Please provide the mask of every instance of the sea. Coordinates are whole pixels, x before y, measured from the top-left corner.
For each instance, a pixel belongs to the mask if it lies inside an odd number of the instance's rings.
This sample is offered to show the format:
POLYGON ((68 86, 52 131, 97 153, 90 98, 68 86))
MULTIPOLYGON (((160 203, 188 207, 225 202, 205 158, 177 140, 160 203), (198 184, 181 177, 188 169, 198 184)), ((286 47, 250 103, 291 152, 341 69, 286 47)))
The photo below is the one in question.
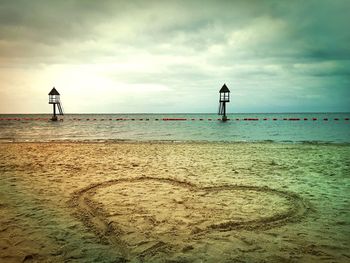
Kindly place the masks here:
POLYGON ((215 114, 189 114, 67 114, 59 117, 59 121, 53 122, 50 114, 0 114, 0 142, 79 141, 95 141, 99 142, 110 141, 180 141, 235 142, 272 142, 295 143, 350 143, 350 113, 236 113, 229 114, 226 122, 221 121, 219 116, 215 114))

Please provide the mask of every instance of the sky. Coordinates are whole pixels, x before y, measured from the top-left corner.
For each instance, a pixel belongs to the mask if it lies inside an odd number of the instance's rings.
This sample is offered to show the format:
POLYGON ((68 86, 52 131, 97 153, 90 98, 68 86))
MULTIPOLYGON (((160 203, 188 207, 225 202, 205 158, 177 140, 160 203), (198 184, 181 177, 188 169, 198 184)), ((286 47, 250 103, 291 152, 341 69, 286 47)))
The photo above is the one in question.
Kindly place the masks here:
POLYGON ((350 40, 349 19, 350 0, 231 0, 199 1, 134 0, 120 1, 68 0, 64 1, 30 0, 0 0, 0 113, 50 113, 53 107, 48 104, 48 94, 54 86, 59 92, 66 113, 214 113, 218 110, 219 90, 225 82, 231 92, 231 101, 228 105, 228 112, 350 112, 350 40))

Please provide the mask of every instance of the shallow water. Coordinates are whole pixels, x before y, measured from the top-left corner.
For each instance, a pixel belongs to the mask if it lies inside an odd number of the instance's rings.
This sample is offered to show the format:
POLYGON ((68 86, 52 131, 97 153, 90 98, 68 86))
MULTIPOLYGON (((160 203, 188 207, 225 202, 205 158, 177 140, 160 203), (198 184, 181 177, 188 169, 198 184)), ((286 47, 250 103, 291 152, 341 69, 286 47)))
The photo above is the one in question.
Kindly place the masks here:
POLYGON ((44 141, 67 140, 131 140, 138 141, 161 140, 188 141, 215 141, 248 142, 265 141, 288 142, 311 142, 350 143, 350 113, 275 113, 261 114, 232 114, 228 116, 230 120, 225 123, 219 120, 217 114, 68 114, 61 117, 62 121, 54 122, 49 120, 51 116, 47 114, 25 115, 0 115, 0 141, 44 141), (185 119, 164 121, 164 119, 180 119, 185 119), (246 119, 259 119, 257 120, 244 120, 246 119))

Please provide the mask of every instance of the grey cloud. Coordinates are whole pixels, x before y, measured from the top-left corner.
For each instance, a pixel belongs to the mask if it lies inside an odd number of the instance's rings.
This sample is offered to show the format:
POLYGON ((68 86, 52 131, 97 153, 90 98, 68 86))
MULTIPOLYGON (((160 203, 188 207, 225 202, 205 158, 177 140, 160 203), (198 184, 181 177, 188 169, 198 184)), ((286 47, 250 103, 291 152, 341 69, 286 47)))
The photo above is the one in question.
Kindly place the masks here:
MULTIPOLYGON (((143 49, 156 54, 164 52, 173 52, 177 49, 185 54, 193 52, 200 54, 207 51, 213 44, 223 44, 226 48, 222 59, 229 62, 230 58, 252 59, 291 57, 300 59, 304 58, 315 59, 342 59, 349 56, 349 49, 347 44, 350 38, 346 25, 346 8, 349 4, 344 1, 315 1, 296 1, 292 2, 278 1, 102 1, 35 1, 2 1, 0 5, 1 28, 0 38, 13 43, 27 41, 27 48, 22 48, 22 53, 36 53, 40 48, 40 43, 60 49, 64 49, 70 57, 72 51, 63 44, 71 44, 78 54, 81 48, 78 42, 93 41, 99 42, 101 50, 110 43, 110 50, 104 50, 105 54, 118 55, 118 45, 127 46, 143 49), (233 49, 228 43, 229 39, 228 33, 255 27, 266 32, 266 36, 252 33, 251 40, 242 50, 233 49), (275 23, 283 23, 284 27, 280 29, 273 35, 269 34, 269 26, 275 23), (267 28, 259 28, 259 23, 265 22, 267 28), (170 46, 170 50, 164 49, 166 45, 170 46)), ((100 51, 92 48, 90 55, 92 60, 94 56, 99 56, 100 51)), ((85 59, 87 52, 81 51, 81 55, 75 59, 85 59)))
POLYGON ((314 76, 335 76, 337 77, 342 76, 350 78, 350 61, 344 61, 340 60, 342 61, 331 61, 320 63, 316 62, 312 63, 296 64, 294 64, 290 70, 297 74, 311 75, 314 76))

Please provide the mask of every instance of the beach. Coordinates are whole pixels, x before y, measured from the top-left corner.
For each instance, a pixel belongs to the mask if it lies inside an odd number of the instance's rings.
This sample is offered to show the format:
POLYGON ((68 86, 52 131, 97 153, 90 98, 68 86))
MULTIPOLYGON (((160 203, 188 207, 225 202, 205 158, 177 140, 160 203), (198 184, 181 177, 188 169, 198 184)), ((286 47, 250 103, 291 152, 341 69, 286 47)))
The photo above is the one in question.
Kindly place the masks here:
POLYGON ((243 142, 130 142, 84 142, 63 141, 59 142, 0 142, 0 262, 350 262, 350 211, 349 207, 350 144, 243 142))

